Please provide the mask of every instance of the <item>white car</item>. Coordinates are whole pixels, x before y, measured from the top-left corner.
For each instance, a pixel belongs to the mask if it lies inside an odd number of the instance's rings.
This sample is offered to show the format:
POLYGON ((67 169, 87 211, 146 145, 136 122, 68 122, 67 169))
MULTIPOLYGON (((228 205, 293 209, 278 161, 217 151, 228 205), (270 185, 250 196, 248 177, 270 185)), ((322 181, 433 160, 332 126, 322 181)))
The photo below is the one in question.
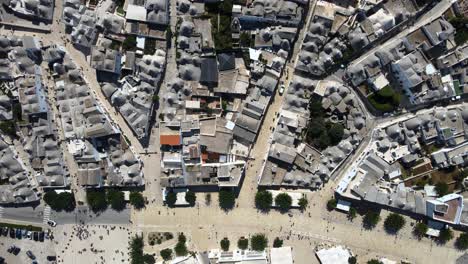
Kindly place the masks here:
POLYGON ((285 86, 283 85, 281 85, 279 90, 279 94, 282 95, 283 94, 285 90, 285 86))
POLYGON ((55 221, 51 220, 47 220, 47 224, 53 227, 55 227, 57 224, 55 221))

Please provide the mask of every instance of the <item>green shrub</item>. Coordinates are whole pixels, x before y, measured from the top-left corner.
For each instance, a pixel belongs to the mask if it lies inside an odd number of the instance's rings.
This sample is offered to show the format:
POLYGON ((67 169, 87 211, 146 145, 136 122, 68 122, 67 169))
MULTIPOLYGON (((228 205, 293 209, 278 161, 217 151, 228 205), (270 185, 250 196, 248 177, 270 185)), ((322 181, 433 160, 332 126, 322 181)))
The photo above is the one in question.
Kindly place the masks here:
POLYGON ((237 243, 237 247, 242 250, 244 250, 248 248, 248 246, 249 240, 246 238, 243 237, 239 238, 239 239, 237 243))
POLYGON ((334 198, 330 198, 332 199, 328 200, 327 205, 327 209, 330 211, 334 210, 336 208, 337 204, 337 200, 334 198))
POLYGON ((228 238, 224 237, 226 238, 223 238, 220 242, 221 249, 224 251, 228 251, 230 246, 230 242, 228 238))
POLYGON ((172 249, 167 248, 162 250, 161 249, 160 254, 161 256, 164 261, 170 260, 172 257, 173 252, 172 249))
POLYGON ((257 251, 262 251, 267 247, 268 241, 268 240, 264 234, 256 234, 252 236, 251 241, 251 246, 252 250, 257 251))
POLYGON ((440 182, 435 185, 435 190, 440 197, 447 195, 449 192, 449 187, 447 183, 443 182, 440 182))
POLYGON ((468 233, 462 233, 456 240, 455 244, 456 246, 459 250, 467 250, 468 248, 468 233))
POLYGON ((306 197, 304 196, 301 198, 300 198, 298 203, 300 208, 301 211, 302 209, 302 211, 306 209, 308 205, 308 201, 306 197))
POLYGON ((196 201, 196 196, 194 192, 190 191, 188 191, 188 193, 187 191, 185 195, 185 199, 189 204, 189 205, 193 207, 195 205, 196 201))
POLYGON ((274 248, 278 248, 283 246, 283 240, 282 240, 278 237, 276 237, 273 242, 273 246, 274 248))
POLYGON ((172 191, 169 191, 166 195, 165 199, 165 203, 170 207, 174 207, 177 200, 177 194, 172 191))
POLYGON ((350 256, 348 259, 348 264, 356 264, 357 262, 357 258, 354 256, 350 256))
POLYGON ((453 239, 453 232, 448 226, 447 228, 443 228, 440 232, 438 239, 437 237, 437 242, 440 244, 444 244, 453 239))
POLYGON ((428 230, 428 226, 424 223, 420 222, 416 224, 414 228, 413 233, 418 239, 421 239, 426 234, 428 230))
POLYGON ((357 214, 357 210, 353 207, 351 207, 348 213, 348 216, 347 216, 350 221, 352 221, 356 218, 357 214))

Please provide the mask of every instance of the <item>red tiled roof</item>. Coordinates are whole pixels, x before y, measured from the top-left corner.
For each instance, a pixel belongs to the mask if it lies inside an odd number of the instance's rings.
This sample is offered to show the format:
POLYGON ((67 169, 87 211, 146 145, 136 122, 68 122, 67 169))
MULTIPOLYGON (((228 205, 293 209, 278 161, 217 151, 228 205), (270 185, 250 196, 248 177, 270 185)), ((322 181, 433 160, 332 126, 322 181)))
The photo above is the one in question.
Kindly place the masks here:
POLYGON ((160 145, 178 146, 181 144, 180 135, 160 135, 160 145))

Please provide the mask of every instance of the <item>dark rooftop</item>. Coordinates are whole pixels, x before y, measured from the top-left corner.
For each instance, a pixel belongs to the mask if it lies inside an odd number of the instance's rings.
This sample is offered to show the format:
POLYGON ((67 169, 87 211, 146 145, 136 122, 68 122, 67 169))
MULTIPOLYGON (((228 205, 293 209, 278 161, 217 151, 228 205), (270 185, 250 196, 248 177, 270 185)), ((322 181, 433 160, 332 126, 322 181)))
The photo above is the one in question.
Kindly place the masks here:
POLYGON ((205 83, 217 83, 218 81, 218 67, 217 62, 215 58, 203 58, 201 62, 201 71, 200 82, 205 83))

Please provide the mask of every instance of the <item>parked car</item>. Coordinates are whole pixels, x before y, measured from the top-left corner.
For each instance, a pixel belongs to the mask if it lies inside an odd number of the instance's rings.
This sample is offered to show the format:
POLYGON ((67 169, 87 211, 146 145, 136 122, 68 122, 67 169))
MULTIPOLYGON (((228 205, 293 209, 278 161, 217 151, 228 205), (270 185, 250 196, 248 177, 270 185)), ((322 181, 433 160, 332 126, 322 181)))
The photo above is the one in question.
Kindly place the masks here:
POLYGON ((36 258, 34 254, 29 250, 25 252, 27 253, 26 254, 30 259, 35 260, 36 258))
POLYGON ((15 238, 15 229, 14 228, 10 228, 9 233, 9 234, 11 238, 15 238))
POLYGON ((8 227, 4 227, 2 230, 2 235, 4 236, 8 236, 8 231, 9 231, 8 227))
POLYGON ((4 264, 5 263, 5 259, 2 257, 0 257, 0 264, 4 264))
POLYGON ((33 234, 33 237, 34 241, 38 241, 38 232, 35 231, 33 234))
POLYGON ((44 242, 44 233, 42 230, 39 234, 39 240, 40 242, 44 242))
POLYGON ((283 94, 285 90, 285 87, 283 83, 280 87, 279 92, 280 95, 284 95, 283 94))
POLYGON ((32 239, 32 232, 30 231, 28 231, 26 236, 28 237, 26 238, 32 239))
POLYGON ((47 260, 50 261, 55 261, 56 260, 56 256, 54 255, 55 256, 50 255, 52 256, 47 256, 47 260))
POLYGON ((18 239, 22 239, 22 231, 20 229, 16 229, 16 238, 18 239))
POLYGON ((10 246, 7 250, 7 252, 15 255, 18 255, 20 251, 20 248, 15 246, 16 245, 14 245, 10 246))
POLYGON ((28 231, 24 229, 20 230, 22 231, 22 237, 26 237, 27 235, 27 233, 28 231))
POLYGON ((47 224, 51 226, 51 227, 55 227, 57 224, 55 221, 51 220, 47 220, 47 224))
POLYGON ((20 253, 21 249, 19 247, 15 247, 13 251, 14 256, 15 255, 18 255, 20 253))

